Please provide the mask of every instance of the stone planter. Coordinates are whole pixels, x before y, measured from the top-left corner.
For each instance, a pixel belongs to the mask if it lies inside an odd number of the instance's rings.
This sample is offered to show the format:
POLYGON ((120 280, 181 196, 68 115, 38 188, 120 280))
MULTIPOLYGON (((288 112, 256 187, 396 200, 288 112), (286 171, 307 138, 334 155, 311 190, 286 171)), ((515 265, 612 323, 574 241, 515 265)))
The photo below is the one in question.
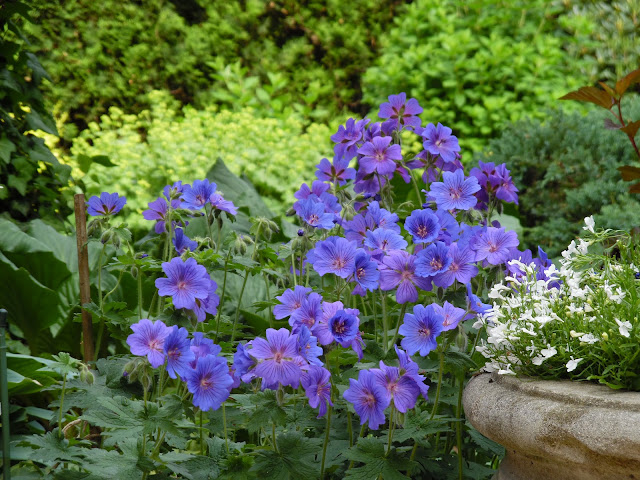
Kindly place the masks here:
POLYGON ((612 390, 605 386, 582 382, 539 380, 485 373, 472 378, 465 390, 463 399, 465 416, 478 431, 506 448, 506 454, 493 480, 607 480, 640 479, 640 393, 612 390))

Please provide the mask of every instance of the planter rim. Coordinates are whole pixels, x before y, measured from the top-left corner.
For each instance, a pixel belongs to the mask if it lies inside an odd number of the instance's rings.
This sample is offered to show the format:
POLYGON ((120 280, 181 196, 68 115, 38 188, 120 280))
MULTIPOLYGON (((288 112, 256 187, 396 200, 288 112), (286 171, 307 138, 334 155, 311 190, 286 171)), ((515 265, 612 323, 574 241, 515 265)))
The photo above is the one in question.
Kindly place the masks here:
POLYGON ((509 389, 518 391, 531 396, 549 399, 559 402, 596 407, 623 409, 640 413, 640 392, 612 389, 605 385, 587 381, 539 379, 534 377, 507 375, 500 375, 494 372, 481 374, 475 377, 471 381, 478 377, 491 375, 490 381, 509 389), (571 385, 573 391, 567 391, 567 385, 571 385))

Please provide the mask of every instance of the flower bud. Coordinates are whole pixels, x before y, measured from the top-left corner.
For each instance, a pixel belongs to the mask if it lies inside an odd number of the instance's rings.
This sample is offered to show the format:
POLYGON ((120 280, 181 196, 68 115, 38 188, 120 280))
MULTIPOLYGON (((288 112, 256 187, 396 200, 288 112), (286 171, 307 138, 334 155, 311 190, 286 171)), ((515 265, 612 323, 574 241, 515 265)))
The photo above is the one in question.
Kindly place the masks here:
POLYGON ((80 380, 87 383, 87 384, 91 385, 95 382, 95 377, 92 371, 90 370, 86 364, 82 364, 81 366, 80 373, 80 380))
POLYGON ((248 245, 253 243, 253 240, 249 237, 236 233, 235 239, 232 246, 233 250, 235 253, 244 255, 246 253, 248 245))
POLYGON ((466 333, 460 328, 459 328, 457 333, 455 337, 455 345, 462 351, 466 351, 468 344, 468 337, 466 333))
POLYGON ((601 335, 603 340, 607 341, 609 338, 608 334, 606 333, 608 332, 603 332, 601 335))

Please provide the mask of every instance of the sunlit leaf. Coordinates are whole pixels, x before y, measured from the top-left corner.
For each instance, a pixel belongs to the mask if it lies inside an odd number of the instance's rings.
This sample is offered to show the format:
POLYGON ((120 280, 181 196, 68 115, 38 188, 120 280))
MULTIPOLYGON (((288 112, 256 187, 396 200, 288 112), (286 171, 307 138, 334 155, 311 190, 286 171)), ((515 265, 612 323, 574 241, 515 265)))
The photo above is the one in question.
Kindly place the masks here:
POLYGON ((626 92, 627 89, 632 85, 640 81, 640 69, 636 69, 625 76, 621 79, 617 81, 615 89, 618 94, 621 95, 626 92))

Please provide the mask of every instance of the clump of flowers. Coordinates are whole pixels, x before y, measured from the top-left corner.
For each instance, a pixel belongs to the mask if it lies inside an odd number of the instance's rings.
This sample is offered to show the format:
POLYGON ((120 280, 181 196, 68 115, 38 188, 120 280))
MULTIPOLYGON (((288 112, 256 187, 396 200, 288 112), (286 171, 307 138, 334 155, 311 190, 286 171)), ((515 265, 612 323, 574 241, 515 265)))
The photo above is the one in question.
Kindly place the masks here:
POLYGON ((613 388, 640 390, 640 328, 638 316, 640 311, 640 252, 636 243, 627 233, 608 230, 595 230, 592 216, 585 219, 586 234, 577 241, 573 241, 562 254, 559 267, 538 262, 525 263, 520 260, 510 260, 512 274, 493 287, 489 295, 494 301, 493 306, 474 326, 486 328, 487 340, 475 349, 487 358, 486 369, 503 374, 520 373, 548 378, 569 378, 575 380, 596 380, 613 388))

